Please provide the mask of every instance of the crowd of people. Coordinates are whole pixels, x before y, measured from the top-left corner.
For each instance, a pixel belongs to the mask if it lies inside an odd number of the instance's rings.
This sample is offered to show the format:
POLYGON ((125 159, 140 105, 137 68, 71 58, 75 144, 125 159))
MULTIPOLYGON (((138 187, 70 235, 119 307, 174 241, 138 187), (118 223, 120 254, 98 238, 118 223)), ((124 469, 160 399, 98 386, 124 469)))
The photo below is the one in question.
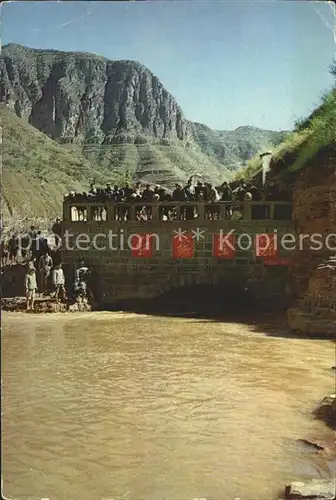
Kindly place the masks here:
MULTIPOLYGON (((151 220, 153 211, 153 205, 158 204, 158 213, 160 220, 190 220, 199 216, 198 209, 198 203, 204 203, 204 214, 207 219, 220 219, 220 204, 224 201, 225 213, 225 218, 242 218, 241 208, 245 202, 256 201, 290 201, 290 193, 275 183, 270 182, 264 186, 258 187, 253 183, 242 180, 231 182, 224 182, 218 187, 200 180, 195 183, 194 176, 189 179, 185 185, 176 183, 174 191, 160 186, 143 185, 137 182, 134 186, 127 184, 123 187, 107 185, 105 189, 97 188, 93 182, 87 193, 71 193, 65 197, 66 200, 76 202, 105 202, 109 200, 115 202, 115 220, 124 221, 129 220, 132 214, 139 220, 151 220), (136 203, 133 211, 131 206, 136 203)), ((87 279, 92 271, 81 262, 78 268, 73 282, 70 286, 66 287, 65 277, 58 253, 50 247, 50 241, 36 227, 32 226, 25 234, 13 233, 7 239, 1 238, 0 245, 1 267, 18 263, 27 267, 24 283, 28 310, 33 309, 35 297, 39 290, 40 294, 53 295, 57 302, 67 300, 67 290, 73 298, 84 298, 91 294, 87 279)), ((61 234, 61 219, 56 219, 51 229, 56 245, 52 248, 57 248, 61 234)), ((96 207, 95 220, 102 220, 102 208, 96 207)), ((80 220, 83 215, 79 204, 78 215, 80 220)))
MULTIPOLYGON (((24 286, 26 298, 26 310, 33 310, 36 296, 39 293, 45 296, 53 296, 58 303, 67 301, 66 283, 63 268, 61 262, 54 263, 52 258, 47 250, 36 263, 35 259, 27 262, 27 273, 24 279, 24 286)), ((83 260, 76 270, 74 279, 70 293, 73 299, 77 300, 79 298, 83 299, 87 297, 89 291, 88 284, 88 278, 91 271, 89 267, 86 266, 83 260)))
POLYGON ((60 219, 56 219, 52 227, 53 234, 55 238, 54 246, 50 247, 51 241, 32 225, 29 230, 22 234, 18 233, 14 233, 6 239, 2 238, 0 243, 1 247, 1 266, 2 270, 7 266, 11 267, 16 264, 27 269, 24 279, 23 287, 27 302, 27 310, 33 310, 35 299, 38 294, 53 297, 57 303, 67 301, 67 290, 72 299, 87 298, 90 291, 87 282, 91 272, 90 268, 85 266, 84 262, 80 263, 76 271, 73 281, 70 286, 66 287, 65 277, 59 253, 57 250, 57 238, 60 234, 60 219))
POLYGON ((6 239, 2 239, 0 243, 1 247, 1 261, 2 265, 12 264, 17 262, 20 259, 24 261, 30 258, 39 258, 48 248, 48 240, 43 236, 41 231, 37 231, 33 225, 25 235, 18 232, 14 232, 6 239))
MULTIPOLYGON (((139 182, 132 186, 128 183, 121 187, 107 184, 105 188, 97 188, 93 182, 88 192, 82 193, 72 192, 64 198, 68 202, 85 202, 89 201, 100 202, 112 201, 120 206, 116 208, 114 219, 123 221, 129 219, 131 211, 126 205, 137 204, 135 214, 136 220, 149 220, 152 216, 152 207, 145 204, 159 204, 159 220, 172 220, 176 219, 189 220, 198 217, 197 207, 190 204, 190 202, 205 203, 205 218, 210 219, 218 219, 220 214, 219 206, 215 203, 226 202, 226 209, 225 214, 226 218, 232 218, 239 210, 235 210, 242 202, 259 201, 275 201, 288 199, 288 193, 274 182, 258 188, 254 183, 241 180, 228 183, 224 182, 219 186, 199 180, 194 184, 194 176, 191 176, 185 185, 176 184, 173 191, 159 185, 153 186, 149 184, 143 185, 139 182), (181 204, 189 204, 178 211, 173 206, 174 202, 181 204), (143 207, 137 205, 144 203, 143 207)), ((79 208, 74 220, 85 220, 84 208, 79 208)), ((105 220, 102 211, 97 208, 94 216, 94 220, 105 220)))
MULTIPOLYGON (((29 231, 24 232, 14 231, 6 238, 2 236, 0 242, 0 252, 1 266, 23 262, 30 260, 38 261, 42 254, 51 251, 50 244, 50 240, 43 234, 41 230, 37 230, 36 226, 31 226, 29 231)), ((54 236, 54 240, 53 244, 57 247, 60 234, 60 225, 61 221, 58 217, 52 226, 51 231, 54 236)))

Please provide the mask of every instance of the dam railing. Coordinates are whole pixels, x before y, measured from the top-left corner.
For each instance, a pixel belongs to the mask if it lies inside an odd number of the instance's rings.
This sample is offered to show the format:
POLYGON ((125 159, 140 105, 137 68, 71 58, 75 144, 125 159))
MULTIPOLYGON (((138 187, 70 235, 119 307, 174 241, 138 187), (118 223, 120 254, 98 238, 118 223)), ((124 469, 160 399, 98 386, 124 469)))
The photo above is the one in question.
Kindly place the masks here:
POLYGON ((103 202, 97 201, 65 201, 63 205, 63 222, 76 222, 80 223, 91 222, 108 222, 114 224, 131 221, 139 223, 144 222, 145 224, 153 222, 167 224, 179 221, 194 221, 210 223, 214 221, 232 220, 237 221, 255 221, 259 220, 266 221, 292 221, 292 204, 287 201, 212 202, 164 202, 149 203, 144 201, 131 203, 125 202, 118 203, 110 201, 103 202))

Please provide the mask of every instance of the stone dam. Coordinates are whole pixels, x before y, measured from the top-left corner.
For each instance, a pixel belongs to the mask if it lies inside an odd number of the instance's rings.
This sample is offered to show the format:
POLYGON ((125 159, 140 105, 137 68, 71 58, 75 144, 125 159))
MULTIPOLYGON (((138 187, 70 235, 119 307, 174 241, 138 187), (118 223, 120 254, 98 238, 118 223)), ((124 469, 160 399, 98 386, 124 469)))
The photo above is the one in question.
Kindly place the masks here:
POLYGON ((76 268, 82 260, 91 268, 94 275, 94 297, 101 304, 111 304, 123 300, 155 298, 167 292, 194 285, 214 285, 230 290, 236 289, 247 290, 256 298, 284 298, 291 253, 279 244, 284 234, 293 233, 291 204, 287 202, 248 202, 240 204, 239 221, 228 217, 226 202, 211 204, 189 202, 177 207, 176 203, 158 204, 146 204, 146 210, 150 212, 150 220, 139 220, 139 214, 144 204, 116 204, 112 202, 76 202, 65 201, 63 207, 63 220, 60 231, 62 240, 61 256, 67 278, 71 281, 76 268), (167 205, 173 205, 176 215, 175 220, 163 220, 167 205), (196 218, 187 216, 191 208, 197 213, 196 218), (209 209, 213 215, 209 220, 209 209))

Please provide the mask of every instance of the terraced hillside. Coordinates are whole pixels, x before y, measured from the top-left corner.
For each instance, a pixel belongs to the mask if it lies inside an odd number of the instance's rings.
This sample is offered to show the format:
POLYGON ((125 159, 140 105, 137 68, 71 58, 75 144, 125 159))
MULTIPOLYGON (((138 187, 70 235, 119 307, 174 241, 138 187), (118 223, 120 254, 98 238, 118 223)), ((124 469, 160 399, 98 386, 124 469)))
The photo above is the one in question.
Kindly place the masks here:
POLYGON ((60 212, 64 193, 74 190, 82 191, 87 190, 90 181, 94 180, 99 184, 121 182, 126 171, 135 179, 163 184, 172 187, 176 181, 184 182, 188 176, 197 171, 204 173, 206 177, 217 181, 229 175, 221 175, 215 162, 196 149, 187 149, 180 145, 171 146, 147 143, 139 144, 127 144, 99 146, 89 145, 83 149, 80 145, 60 144, 39 131, 25 120, 16 116, 7 106, 1 104, 0 109, 3 134, 2 154, 3 216, 6 220, 10 217, 51 217, 60 212))

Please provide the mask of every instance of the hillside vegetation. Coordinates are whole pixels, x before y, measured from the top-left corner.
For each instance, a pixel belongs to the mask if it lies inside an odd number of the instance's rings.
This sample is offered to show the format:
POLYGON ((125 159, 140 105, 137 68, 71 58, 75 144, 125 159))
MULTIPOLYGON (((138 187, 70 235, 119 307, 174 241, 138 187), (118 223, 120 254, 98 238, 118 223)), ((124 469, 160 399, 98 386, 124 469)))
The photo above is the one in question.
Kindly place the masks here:
POLYGON ((157 141, 144 139, 140 142, 126 142, 99 145, 87 144, 83 146, 83 155, 104 171, 107 169, 112 177, 116 174, 121 174, 128 171, 134 180, 140 180, 145 183, 160 184, 170 188, 174 187, 175 183, 180 182, 184 183, 190 175, 197 173, 202 174, 205 180, 212 182, 218 182, 231 179, 232 173, 214 158, 210 157, 203 153, 196 144, 186 144, 176 141, 157 141))
POLYGON ((321 151, 327 148, 335 147, 336 143, 336 136, 335 132, 336 122, 336 89, 324 96, 322 103, 309 117, 296 127, 294 132, 277 150, 275 156, 275 162, 282 163, 293 172, 305 167, 310 160, 321 151))
POLYGON ((257 154, 268 150, 272 150, 288 137, 289 132, 283 131, 272 131, 250 126, 242 126, 232 131, 221 131, 213 130, 206 126, 198 123, 192 123, 191 127, 195 141, 200 147, 203 152, 210 156, 215 158, 232 171, 246 167, 246 163, 250 160, 257 154))
POLYGON ((172 146, 152 143, 110 145, 102 146, 88 145, 83 149, 79 146, 58 143, 36 129, 23 119, 19 118, 6 105, 0 105, 1 122, 3 131, 2 154, 2 176, 3 204, 2 211, 4 219, 15 218, 21 219, 41 217, 46 219, 61 214, 63 195, 71 190, 80 191, 87 190, 90 182, 95 180, 97 184, 103 185, 107 182, 122 183, 126 173, 135 180, 159 183, 172 187, 176 181, 184 182, 188 176, 196 172, 204 173, 205 178, 217 181, 228 179, 230 174, 222 168, 220 173, 219 165, 195 148, 186 148, 178 144, 172 146))
POLYGON ((61 212, 63 195, 71 190, 82 190, 87 187, 88 180, 95 176, 102 182, 107 178, 102 172, 95 171, 90 163, 75 148, 61 146, 12 113, 6 106, 0 105, 2 136, 2 212, 5 219, 12 217, 16 218, 53 217, 61 212))
MULTIPOLYGON (((320 106, 313 111, 310 116, 298 123, 293 131, 278 147, 273 150, 272 170, 277 172, 281 171, 293 174, 306 166, 310 160, 324 150, 331 150, 336 148, 336 88, 327 93, 323 98, 320 106)), ((258 154, 253 159, 249 161, 246 169, 242 169, 236 172, 236 176, 251 178, 261 169, 261 162, 258 154)))

